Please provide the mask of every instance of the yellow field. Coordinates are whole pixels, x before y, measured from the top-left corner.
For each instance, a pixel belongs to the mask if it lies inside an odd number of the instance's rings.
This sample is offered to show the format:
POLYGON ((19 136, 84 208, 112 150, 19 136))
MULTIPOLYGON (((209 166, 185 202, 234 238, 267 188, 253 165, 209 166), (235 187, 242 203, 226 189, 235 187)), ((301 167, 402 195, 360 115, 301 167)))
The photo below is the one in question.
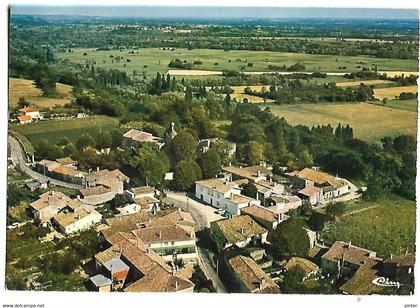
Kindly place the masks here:
MULTIPOLYGON (((235 99, 237 100, 235 101, 242 102, 245 98, 247 99, 249 103, 263 103, 264 101, 264 99, 260 97, 252 95, 250 95, 242 93, 235 93, 231 94, 231 96, 232 100, 235 99)), ((271 103, 275 101, 271 99, 270 99, 266 99, 266 101, 264 102, 271 103)))
POLYGON ((355 137, 369 141, 376 141, 385 136, 395 136, 401 134, 407 134, 416 135, 417 127, 417 112, 380 106, 366 103, 358 103, 354 104, 313 104, 279 105, 270 104, 269 106, 274 114, 280 117, 284 117, 291 125, 306 125, 310 127, 318 125, 325 125, 330 124, 335 127, 339 124, 348 124, 353 128, 355 137))
POLYGON ((381 100, 385 98, 392 99, 393 99, 399 96, 399 94, 403 93, 404 92, 413 93, 417 93, 418 91, 418 87, 416 86, 403 86, 399 87, 395 87, 385 88, 374 89, 374 97, 381 100))
POLYGON ((362 83, 366 85, 386 84, 391 84, 394 82, 387 80, 364 80, 360 81, 357 81, 341 82, 335 84, 339 87, 353 87, 361 85, 362 83))
POLYGON ((62 106, 68 103, 72 103, 73 97, 71 93, 73 89, 72 86, 67 85, 59 83, 56 84, 56 89, 57 93, 56 98, 52 98, 42 97, 42 92, 40 89, 36 88, 34 83, 32 80, 16 78, 9 78, 9 106, 13 108, 13 107, 17 106, 20 97, 24 97, 27 102, 32 105, 36 106, 40 108, 49 108, 53 107, 57 105, 62 106))
POLYGON ((386 73, 388 77, 392 77, 391 78, 398 76, 402 76, 404 73, 404 76, 414 75, 418 76, 419 73, 416 71, 378 71, 378 73, 382 74, 386 73))

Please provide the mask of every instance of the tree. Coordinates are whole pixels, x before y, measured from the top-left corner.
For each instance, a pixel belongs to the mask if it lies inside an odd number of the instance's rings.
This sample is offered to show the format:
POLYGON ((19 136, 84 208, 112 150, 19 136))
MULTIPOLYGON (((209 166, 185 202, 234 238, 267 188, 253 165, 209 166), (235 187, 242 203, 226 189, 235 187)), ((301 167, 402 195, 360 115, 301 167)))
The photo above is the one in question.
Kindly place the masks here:
POLYGON ((85 133, 81 135, 80 136, 77 141, 76 144, 77 149, 80 151, 84 150, 86 147, 90 146, 94 146, 94 142, 92 138, 89 134, 85 133))
POLYGON ((400 153, 409 152, 415 151, 417 146, 415 137, 410 135, 399 135, 401 136, 397 136, 394 140, 394 149, 400 153))
POLYGON ((211 147, 208 151, 203 154, 201 160, 201 164, 204 178, 209 178, 213 177, 218 174, 221 170, 221 160, 219 155, 217 151, 214 147, 211 147))
POLYGON ((306 150, 303 151, 299 153, 298 152, 297 158, 298 162, 297 162, 299 170, 300 169, 307 167, 311 167, 313 164, 313 158, 311 154, 306 150))
POLYGON ((116 148, 122 145, 123 141, 123 135, 121 131, 117 129, 116 129, 112 131, 111 135, 112 143, 112 147, 115 148, 116 148))
POLYGON ((110 148, 112 144, 112 137, 110 133, 106 132, 102 132, 98 134, 96 140, 96 147, 99 149, 103 149, 110 148))
POLYGON ((282 292, 286 294, 306 294, 308 291, 308 289, 303 282, 303 280, 305 276, 304 270, 298 267, 293 267, 286 272, 280 286, 282 292))
POLYGON ((306 225, 303 219, 298 217, 292 217, 287 220, 279 225, 276 230, 270 232, 269 236, 271 244, 271 248, 274 255, 281 258, 286 258, 296 256, 305 257, 309 249, 309 239, 305 229, 306 225))
POLYGON ((242 191, 243 195, 253 198, 256 198, 257 196, 258 190, 254 183, 250 182, 246 183, 239 186, 244 190, 242 191))
POLYGON ((216 143, 215 143, 213 147, 217 152, 219 155, 222 167, 223 166, 225 166, 230 165, 228 164, 232 162, 233 157, 232 157, 231 153, 233 146, 229 141, 223 140, 221 140, 216 143))
POLYGON ((63 148, 63 152, 65 156, 71 156, 76 154, 77 153, 77 149, 73 143, 69 143, 63 148))
POLYGON ((345 213, 346 209, 346 204, 342 202, 331 202, 327 205, 326 209, 326 213, 335 219, 336 217, 340 217, 341 216, 345 213))
POLYGON ((169 159, 164 152, 159 152, 150 146, 146 145, 139 149, 138 156, 132 159, 130 165, 138 169, 140 178, 145 184, 154 186, 162 183, 165 174, 169 169, 169 159))
POLYGON ((328 216, 318 212, 313 212, 309 218, 308 223, 311 229, 317 231, 322 231, 326 222, 328 221, 328 216))
POLYGON ((192 90, 190 86, 187 86, 185 92, 185 102, 190 103, 192 102, 193 98, 192 90))
POLYGON ((174 177, 174 183, 176 188, 180 190, 187 190, 191 188, 197 180, 201 179, 201 172, 200 168, 196 162, 190 159, 182 160, 178 162, 175 168, 174 177))
POLYGON ((58 142, 58 145, 63 146, 63 147, 67 145, 69 143, 69 139, 65 136, 64 136, 60 138, 58 142))
POLYGON ((172 146, 174 153, 176 161, 178 162, 182 160, 194 160, 196 156, 196 148, 198 140, 190 133, 185 130, 181 130, 175 137, 172 141, 172 146))
POLYGON ((264 160, 264 146, 260 143, 256 141, 251 141, 245 148, 245 155, 247 163, 251 165, 255 165, 259 163, 264 160))

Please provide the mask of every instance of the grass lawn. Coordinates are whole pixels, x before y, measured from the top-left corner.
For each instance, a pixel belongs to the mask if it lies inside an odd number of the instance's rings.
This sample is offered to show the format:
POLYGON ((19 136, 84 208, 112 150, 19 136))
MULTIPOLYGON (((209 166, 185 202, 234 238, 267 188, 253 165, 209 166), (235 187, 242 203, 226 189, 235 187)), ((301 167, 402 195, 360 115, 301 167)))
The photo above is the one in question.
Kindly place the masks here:
MULTIPOLYGON (((417 112, 418 108, 418 103, 416 99, 412 100, 391 100, 386 103, 386 107, 389 107, 399 109, 407 110, 415 112, 417 112)), ((383 106, 383 103, 380 101, 376 102, 370 102, 377 105, 383 106)))
POLYGON ((407 200, 397 196, 389 196, 374 202, 363 202, 357 203, 357 207, 348 208, 348 213, 337 221, 326 225, 320 236, 327 242, 332 243, 337 240, 350 241, 356 245, 375 251, 382 257, 388 257, 391 253, 395 255, 402 254, 407 250, 410 252, 414 251, 415 243, 415 235, 416 209, 415 202, 407 200), (368 209, 362 211, 363 207, 368 209))
POLYGON ((12 108, 16 107, 19 100, 22 96, 30 105, 36 106, 40 108, 50 108, 56 106, 56 105, 61 106, 72 102, 73 98, 72 91, 74 87, 67 85, 59 83, 56 84, 56 97, 52 98, 48 97, 42 97, 42 92, 40 89, 36 88, 34 83, 32 80, 16 78, 9 78, 9 106, 12 108))
POLYGON ((371 142, 379 140, 384 136, 394 136, 402 134, 407 134, 416 135, 417 127, 417 112, 380 106, 367 103, 340 103, 338 104, 305 104, 287 105, 261 104, 261 109, 269 106, 274 114, 280 117, 284 117, 291 125, 306 125, 310 127, 318 125, 325 125, 330 124, 335 127, 339 124, 348 124, 353 128, 355 137, 371 142))
POLYGON ((76 142, 76 141, 82 133, 87 133, 94 137, 102 130, 103 132, 107 131, 111 131, 118 126, 118 119, 106 116, 93 116, 88 118, 59 120, 43 121, 22 125, 13 124, 9 126, 11 130, 13 130, 23 135, 34 145, 42 139, 46 139, 53 144, 57 143, 61 137, 67 137, 72 142, 76 142))
POLYGON ((109 68, 123 70, 130 74, 135 70, 140 74, 155 75, 157 71, 164 73, 168 71, 168 65, 171 60, 177 58, 191 62, 198 60, 202 61, 202 65, 194 65, 195 70, 209 70, 220 71, 225 69, 230 70, 240 70, 253 72, 268 71, 268 65, 289 66, 299 62, 306 66, 306 71, 314 71, 337 72, 343 73, 351 71, 360 71, 358 62, 365 62, 364 67, 373 68, 376 64, 380 70, 398 71, 417 71, 418 64, 416 60, 385 59, 362 56, 344 56, 290 53, 262 51, 236 50, 225 51, 221 50, 201 49, 189 50, 185 49, 165 50, 158 48, 152 48, 140 49, 133 54, 129 54, 130 50, 96 51, 90 48, 76 48, 70 53, 55 53, 58 58, 67 59, 73 62, 83 64, 96 61, 96 67, 109 68), (111 55, 123 57, 119 62, 112 63, 111 55), (339 69, 340 66, 346 66, 346 70, 339 69), (252 67, 247 66, 249 62, 253 63, 252 67))

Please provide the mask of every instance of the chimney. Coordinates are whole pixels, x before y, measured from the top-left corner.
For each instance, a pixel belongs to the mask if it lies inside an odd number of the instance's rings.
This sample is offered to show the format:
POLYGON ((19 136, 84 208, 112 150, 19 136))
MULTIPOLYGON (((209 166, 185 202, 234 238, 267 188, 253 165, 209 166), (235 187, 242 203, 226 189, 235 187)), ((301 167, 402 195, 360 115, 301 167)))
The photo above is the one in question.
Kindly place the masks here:
POLYGON ((150 248, 148 244, 146 248, 146 253, 149 254, 150 252, 150 248))
POLYGON ((259 169, 257 172, 257 177, 260 177, 261 175, 261 173, 259 169))
POLYGON ((240 232, 243 236, 244 232, 244 228, 241 228, 240 231, 240 232))
POLYGON ((190 233, 190 238, 193 238, 194 236, 194 232, 192 229, 190 233))
POLYGON ((56 191, 51 191, 51 195, 54 196, 55 192, 56 191))
POLYGON ((98 168, 97 166, 96 171, 99 172, 100 170, 99 166, 98 168))
POLYGON ((175 290, 178 290, 178 282, 179 281, 175 280, 175 290))
POLYGON ((80 195, 77 195, 77 199, 80 200, 81 196, 80 198, 80 195))
POLYGON ((390 254, 390 259, 393 259, 393 254, 390 254))
POLYGON ((159 229, 158 237, 161 238, 162 236, 162 234, 160 230, 159 229))
POLYGON ((265 278, 262 278, 260 282, 260 287, 259 285, 260 290, 264 288, 265 286, 265 282, 266 284, 265 278))
POLYGON ((348 244, 348 248, 351 248, 351 241, 349 241, 348 244))
POLYGON ((283 214, 281 213, 280 212, 277 216, 278 223, 280 223, 283 219, 283 214))

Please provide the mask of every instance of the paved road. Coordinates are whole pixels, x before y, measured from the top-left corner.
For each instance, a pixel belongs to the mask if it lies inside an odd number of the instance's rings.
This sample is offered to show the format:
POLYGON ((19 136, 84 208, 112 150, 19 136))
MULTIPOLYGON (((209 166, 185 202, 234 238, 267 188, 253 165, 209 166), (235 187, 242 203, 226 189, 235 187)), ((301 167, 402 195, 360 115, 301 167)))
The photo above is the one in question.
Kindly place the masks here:
MULTIPOLYGON (((34 179, 40 180, 45 178, 44 175, 33 170, 29 167, 25 159, 25 155, 23 151, 22 147, 17 139, 9 135, 8 137, 8 141, 10 148, 11 159, 14 165, 16 166, 23 172, 29 176, 34 179)), ((83 188, 83 186, 71 183, 64 182, 47 177, 51 184, 68 188, 74 189, 78 189, 83 188)))
MULTIPOLYGON (((184 193, 180 193, 168 192, 164 201, 170 203, 174 203, 175 205, 188 212, 192 215, 197 225, 196 226, 197 231, 206 228, 210 226, 210 222, 223 219, 223 216, 215 213, 216 209, 187 197, 184 193)), ((213 262, 211 253, 209 250, 202 247, 197 247, 198 256, 200 261, 200 264, 206 276, 213 281, 215 288, 218 293, 227 293, 226 289, 216 272, 216 267, 213 262)))

